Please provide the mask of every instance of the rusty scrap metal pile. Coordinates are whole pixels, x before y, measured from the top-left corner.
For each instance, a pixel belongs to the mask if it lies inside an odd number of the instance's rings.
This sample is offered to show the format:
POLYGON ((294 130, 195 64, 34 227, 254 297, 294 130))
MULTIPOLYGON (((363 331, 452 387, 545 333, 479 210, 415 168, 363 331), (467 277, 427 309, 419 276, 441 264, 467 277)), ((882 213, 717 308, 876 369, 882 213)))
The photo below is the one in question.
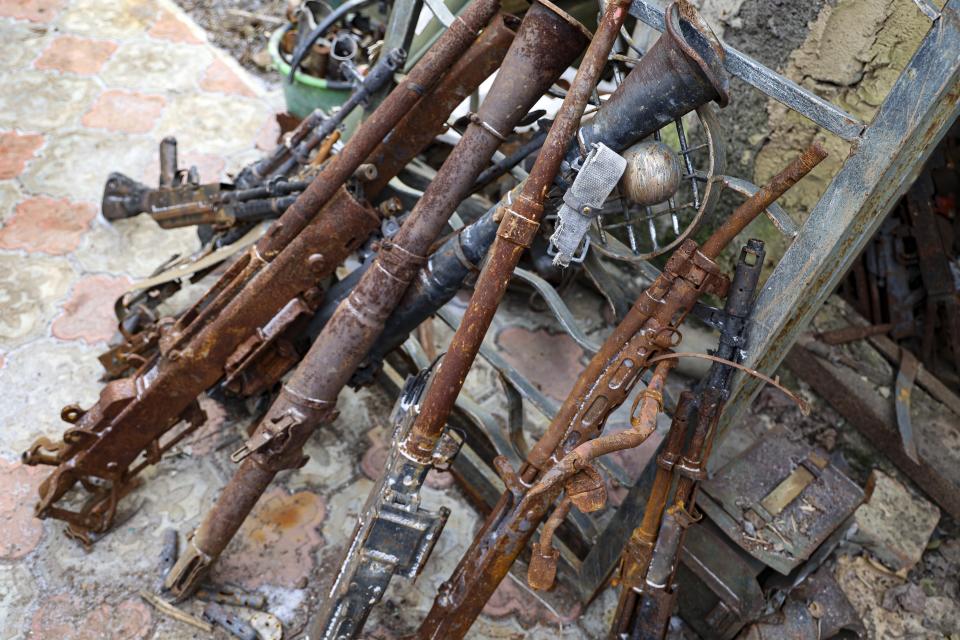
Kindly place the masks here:
MULTIPOLYGON (((39 440, 23 455, 26 463, 52 467, 40 490, 37 516, 65 521, 68 534, 90 545, 109 532, 142 470, 156 464, 205 421, 200 395, 253 411, 256 423, 231 457, 236 471, 196 530, 168 540, 161 598, 147 594, 161 608, 194 596, 213 601, 203 616, 244 638, 258 633, 216 603, 257 605, 251 595, 211 591, 206 577, 276 475, 303 466, 305 441, 336 418, 338 396, 344 387, 379 384, 395 395, 390 456, 364 507, 326 598, 311 610, 306 639, 362 637, 364 623, 395 575, 415 580, 441 535, 450 511, 421 508, 421 487, 430 469, 448 469, 487 512, 483 525, 413 637, 462 638, 515 562, 526 562, 529 587, 544 591, 567 579, 587 602, 612 579, 619 593, 610 638, 662 638, 677 613, 703 637, 829 637, 841 631, 863 634, 855 614, 820 565, 843 537, 864 494, 825 453, 773 431, 708 477, 707 467, 735 375, 742 369, 761 270, 768 261, 762 241, 740 238, 750 221, 765 213, 786 235, 797 235, 796 225, 775 202, 827 155, 815 142, 761 188, 724 174, 723 135, 714 112, 728 104, 730 75, 736 73, 838 135, 853 139, 863 127, 837 109, 721 43, 691 4, 681 0, 661 11, 643 2, 607 2, 593 33, 548 0, 535 1, 518 16, 501 13, 498 0, 471 0, 456 17, 426 1, 446 28, 418 60, 408 59, 410 12, 393 11, 388 25, 358 21, 373 38, 341 30, 320 61, 314 47, 334 18, 319 21, 306 10, 285 45, 296 63, 353 87, 351 96, 333 115, 317 110, 286 135, 276 150, 241 170, 231 184, 202 184, 195 170, 178 167, 176 140, 163 140, 156 189, 113 173, 104 189, 103 212, 111 220, 147 213, 165 228, 196 224, 203 243, 198 253, 170 261, 116 303, 120 338, 101 358, 108 380, 93 407, 65 406, 61 417, 70 424, 60 441, 39 440), (592 357, 558 407, 485 348, 483 339, 510 287, 537 292, 560 324, 592 357), (514 395, 549 415, 547 430, 528 447, 520 412, 512 411, 508 433, 466 411, 457 397, 479 353, 493 360, 514 395), (564 287, 577 277, 610 303, 614 318, 601 345, 592 341, 563 300, 564 287), (669 426, 654 464, 637 480, 605 455, 643 444, 664 415, 669 426), (438 314, 457 329, 443 354, 430 358, 408 337, 438 314), (683 330, 694 323, 720 336, 708 356, 686 353, 683 330), (697 355, 711 360, 705 374, 677 395, 677 363, 697 355), (647 22, 664 32, 645 53, 626 35, 627 19, 647 22), (176 309, 173 293, 197 282, 212 283, 189 307, 176 309), (723 219, 716 205, 724 187, 740 194, 743 203, 723 219), (494 76, 476 110, 456 119, 452 113, 494 76), (617 509, 606 502, 610 477, 631 489, 617 509), (470 294, 461 318, 444 307, 461 290, 470 294), (621 405, 630 407, 627 428, 604 428, 621 405), (345 119, 364 111, 356 130, 344 130, 345 119), (808 602, 836 602, 818 615, 808 602)), ((894 297, 902 265, 876 249, 865 270, 886 269, 886 294, 894 297)), ((933 305, 948 273, 924 265, 940 258, 919 253, 918 262, 933 305)), ((954 299, 942 307, 956 356, 959 317, 954 299)), ((856 269, 857 283, 868 282, 863 310, 879 309, 875 283, 856 269)), ((916 331, 911 319, 872 317, 916 331)), ((925 331, 912 333, 928 353, 925 331)), ((366 4, 355 0, 338 17, 366 4)))

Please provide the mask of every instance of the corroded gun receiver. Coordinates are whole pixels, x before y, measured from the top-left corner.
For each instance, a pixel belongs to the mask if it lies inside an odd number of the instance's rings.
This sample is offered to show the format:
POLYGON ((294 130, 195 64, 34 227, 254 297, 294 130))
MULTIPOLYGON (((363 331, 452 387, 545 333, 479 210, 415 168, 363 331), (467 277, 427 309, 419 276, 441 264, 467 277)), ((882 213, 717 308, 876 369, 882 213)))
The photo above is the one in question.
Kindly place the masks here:
POLYGON ((420 508, 420 490, 430 468, 437 464, 446 464, 457 452, 458 444, 449 436, 441 440, 432 460, 426 464, 405 455, 402 444, 418 411, 423 393, 429 383, 432 367, 408 379, 396 403, 391 419, 395 427, 393 445, 384 473, 369 497, 361 513, 347 553, 320 613, 311 623, 308 637, 326 640, 357 637, 372 609, 384 594, 393 575, 414 579, 421 572, 450 514, 449 508, 441 507, 437 513, 420 508))
MULTIPOLYGON (((683 415, 676 416, 665 450, 658 459, 658 473, 645 510, 644 521, 633 533, 624 552, 621 570, 622 590, 613 625, 613 637, 649 640, 663 638, 678 594, 674 581, 687 528, 699 520, 700 516, 695 507, 696 485, 706 474, 706 466, 719 418, 730 390, 734 367, 716 360, 693 394, 685 392, 683 415), (686 437, 687 421, 696 424, 682 455, 679 447, 686 437), (679 477, 670 507, 666 509, 667 495, 674 476, 679 477)), ((720 331, 719 347, 712 353, 721 359, 739 363, 745 354, 747 328, 765 253, 762 241, 752 239, 742 248, 724 309, 700 307, 696 314, 720 331)))

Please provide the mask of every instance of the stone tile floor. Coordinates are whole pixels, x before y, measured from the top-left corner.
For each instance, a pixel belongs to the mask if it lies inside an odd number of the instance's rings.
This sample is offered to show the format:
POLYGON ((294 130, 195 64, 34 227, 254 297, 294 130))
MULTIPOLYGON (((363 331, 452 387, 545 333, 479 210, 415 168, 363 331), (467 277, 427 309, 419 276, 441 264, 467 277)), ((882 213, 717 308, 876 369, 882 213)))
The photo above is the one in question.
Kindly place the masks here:
MULTIPOLYGON (((19 638, 85 640, 201 637, 195 630, 158 613, 136 596, 137 590, 154 586, 162 530, 191 531, 232 471, 227 455, 241 435, 241 425, 208 402, 209 423, 160 466, 144 473, 144 484, 124 501, 116 528, 88 551, 63 536, 61 522, 34 520, 31 507, 47 469, 22 466, 18 454, 37 437, 61 435, 60 407, 75 401, 86 407, 98 397, 100 368, 96 358, 114 332, 113 300, 135 280, 146 276, 169 256, 196 248, 193 230, 163 231, 144 216, 111 224, 99 216, 99 198, 107 174, 116 169, 149 184, 156 183, 158 140, 170 134, 179 138, 181 165, 197 165, 205 182, 225 176, 274 144, 277 99, 207 41, 203 32, 167 0, 0 0, 0 394, 0 640, 19 638)), ((214 578, 264 592, 292 638, 303 626, 308 609, 328 585, 359 509, 385 456, 384 423, 390 402, 375 391, 348 393, 339 421, 310 444, 311 463, 297 473, 286 474, 261 502, 218 568, 214 578)), ((426 490, 426 506, 450 505, 454 513, 430 563, 416 584, 397 579, 367 628, 381 638, 410 629, 423 615, 480 521, 443 473, 435 475, 426 490)), ((526 585, 510 578, 499 590, 470 637, 481 638, 600 637, 613 601, 609 591, 584 616, 561 595, 551 595, 557 614, 526 591, 526 585)), ((561 371, 574 372, 583 355, 567 344, 558 349, 538 326, 517 327, 499 338, 507 344, 539 335, 561 371)), ((480 396, 488 393, 493 371, 480 370, 471 384, 480 396)), ((566 390, 571 380, 553 381, 566 390)))

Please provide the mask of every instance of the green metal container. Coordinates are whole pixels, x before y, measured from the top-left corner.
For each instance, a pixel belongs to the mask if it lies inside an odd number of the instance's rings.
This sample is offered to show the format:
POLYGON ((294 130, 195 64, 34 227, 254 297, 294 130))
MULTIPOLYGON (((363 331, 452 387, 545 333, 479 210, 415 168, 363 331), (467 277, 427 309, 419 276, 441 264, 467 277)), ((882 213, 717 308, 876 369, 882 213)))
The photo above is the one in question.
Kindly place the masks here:
POLYGON ((275 68, 281 75, 287 111, 298 118, 304 118, 318 107, 329 113, 335 107, 340 106, 351 94, 352 88, 348 82, 333 82, 305 74, 298 70, 292 83, 287 81, 291 66, 282 57, 280 51, 280 41, 291 25, 286 25, 273 33, 270 38, 268 48, 275 68))

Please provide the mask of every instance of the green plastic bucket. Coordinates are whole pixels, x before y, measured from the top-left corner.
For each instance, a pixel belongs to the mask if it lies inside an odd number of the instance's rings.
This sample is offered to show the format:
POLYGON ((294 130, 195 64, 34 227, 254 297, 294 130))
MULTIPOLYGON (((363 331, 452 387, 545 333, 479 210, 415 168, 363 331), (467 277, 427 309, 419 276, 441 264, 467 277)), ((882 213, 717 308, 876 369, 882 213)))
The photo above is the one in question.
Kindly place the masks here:
POLYGON ((317 108, 321 108, 328 113, 335 107, 342 105, 352 92, 349 83, 332 83, 324 79, 313 77, 298 70, 292 83, 287 81, 291 66, 280 55, 280 40, 291 25, 287 25, 273 32, 267 46, 275 68, 281 75, 284 94, 288 112, 299 118, 304 118, 317 108))

